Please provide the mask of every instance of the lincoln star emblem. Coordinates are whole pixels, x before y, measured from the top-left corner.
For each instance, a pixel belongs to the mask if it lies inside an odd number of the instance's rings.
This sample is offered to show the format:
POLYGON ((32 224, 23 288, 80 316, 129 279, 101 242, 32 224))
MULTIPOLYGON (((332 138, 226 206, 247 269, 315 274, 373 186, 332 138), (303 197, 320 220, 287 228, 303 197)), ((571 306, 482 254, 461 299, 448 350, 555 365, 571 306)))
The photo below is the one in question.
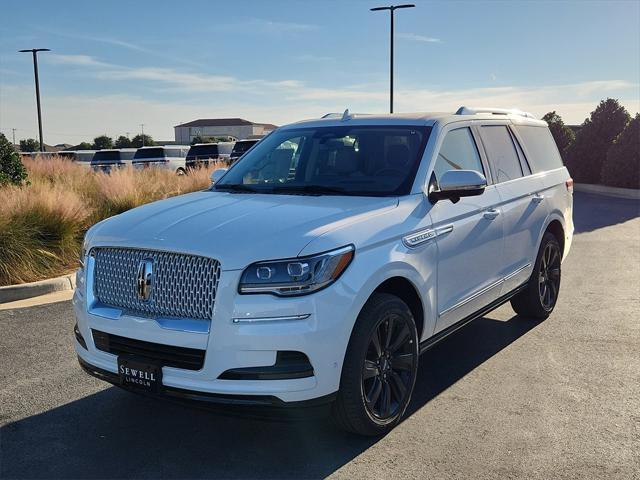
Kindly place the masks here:
POLYGON ((140 300, 148 300, 151 295, 153 284, 153 259, 143 259, 140 263, 138 267, 137 279, 136 283, 137 295, 140 300))

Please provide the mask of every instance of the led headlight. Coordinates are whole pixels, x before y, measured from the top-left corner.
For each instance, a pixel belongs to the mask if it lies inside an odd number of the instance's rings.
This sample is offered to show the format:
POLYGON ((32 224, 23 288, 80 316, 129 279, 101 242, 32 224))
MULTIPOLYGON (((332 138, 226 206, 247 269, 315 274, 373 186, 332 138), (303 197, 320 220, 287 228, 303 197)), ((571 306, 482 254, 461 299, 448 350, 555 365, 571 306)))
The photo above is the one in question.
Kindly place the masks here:
POLYGON ((307 257, 303 257, 281 260, 254 263, 243 272, 239 287, 239 292, 245 294, 268 293, 283 296, 301 295, 316 291, 333 283, 346 269, 354 256, 354 247, 351 245, 331 251, 307 257))

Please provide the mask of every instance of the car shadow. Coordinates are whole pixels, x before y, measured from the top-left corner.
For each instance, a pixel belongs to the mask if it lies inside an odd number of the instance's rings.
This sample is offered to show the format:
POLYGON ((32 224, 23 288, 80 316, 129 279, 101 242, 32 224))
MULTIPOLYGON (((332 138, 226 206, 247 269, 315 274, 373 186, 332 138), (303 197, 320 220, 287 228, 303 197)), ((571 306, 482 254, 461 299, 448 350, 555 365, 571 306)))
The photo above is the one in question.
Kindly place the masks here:
POLYGON ((577 234, 593 231, 601 228, 622 223, 640 216, 640 201, 633 199, 619 198, 581 192, 574 192, 574 208, 573 212, 575 232, 577 234))
MULTIPOLYGON (((210 411, 143 397, 112 387, 76 401, 0 427, 0 478, 290 478, 315 478, 329 475, 380 440, 360 437, 342 432, 333 427, 322 411, 301 419, 292 414, 254 415, 250 418, 245 417, 247 410, 210 411)), ((407 414, 413 414, 468 373, 535 327, 538 322, 514 316, 505 322, 487 317, 475 320, 422 355, 415 393, 407 414)), ((77 381, 85 381, 85 376, 78 370, 77 381)))

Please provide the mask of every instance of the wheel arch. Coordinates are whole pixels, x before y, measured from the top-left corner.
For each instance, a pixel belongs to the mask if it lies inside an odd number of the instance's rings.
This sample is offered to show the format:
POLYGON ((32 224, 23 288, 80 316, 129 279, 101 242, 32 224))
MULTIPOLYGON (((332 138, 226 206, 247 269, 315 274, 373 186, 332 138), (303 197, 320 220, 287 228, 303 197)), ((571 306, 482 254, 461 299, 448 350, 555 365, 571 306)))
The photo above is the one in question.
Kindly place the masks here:
POLYGON ((425 324, 424 320, 425 316, 425 311, 422 298, 419 294, 417 289, 413 283, 405 277, 401 276, 393 276, 378 285, 368 298, 377 293, 387 293, 396 296, 405 302, 411 311, 415 321, 419 340, 421 339, 424 331, 425 324))

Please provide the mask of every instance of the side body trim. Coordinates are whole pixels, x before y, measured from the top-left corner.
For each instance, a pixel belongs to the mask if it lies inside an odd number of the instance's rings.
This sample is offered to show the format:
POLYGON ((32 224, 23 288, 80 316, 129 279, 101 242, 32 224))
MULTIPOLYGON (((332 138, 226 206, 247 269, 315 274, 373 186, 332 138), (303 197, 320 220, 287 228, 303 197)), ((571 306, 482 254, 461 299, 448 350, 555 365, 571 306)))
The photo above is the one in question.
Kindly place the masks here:
POLYGON ((502 296, 484 307, 438 333, 426 340, 420 343, 419 348, 420 355, 448 336, 472 321, 483 316, 507 302, 526 287, 527 283, 525 283, 505 295, 502 296))
POLYGON ((507 281, 514 277, 532 265, 529 263, 519 268, 502 278, 474 293, 448 308, 439 313, 439 316, 442 316, 452 311, 461 307, 483 295, 489 291, 501 285, 507 281))

